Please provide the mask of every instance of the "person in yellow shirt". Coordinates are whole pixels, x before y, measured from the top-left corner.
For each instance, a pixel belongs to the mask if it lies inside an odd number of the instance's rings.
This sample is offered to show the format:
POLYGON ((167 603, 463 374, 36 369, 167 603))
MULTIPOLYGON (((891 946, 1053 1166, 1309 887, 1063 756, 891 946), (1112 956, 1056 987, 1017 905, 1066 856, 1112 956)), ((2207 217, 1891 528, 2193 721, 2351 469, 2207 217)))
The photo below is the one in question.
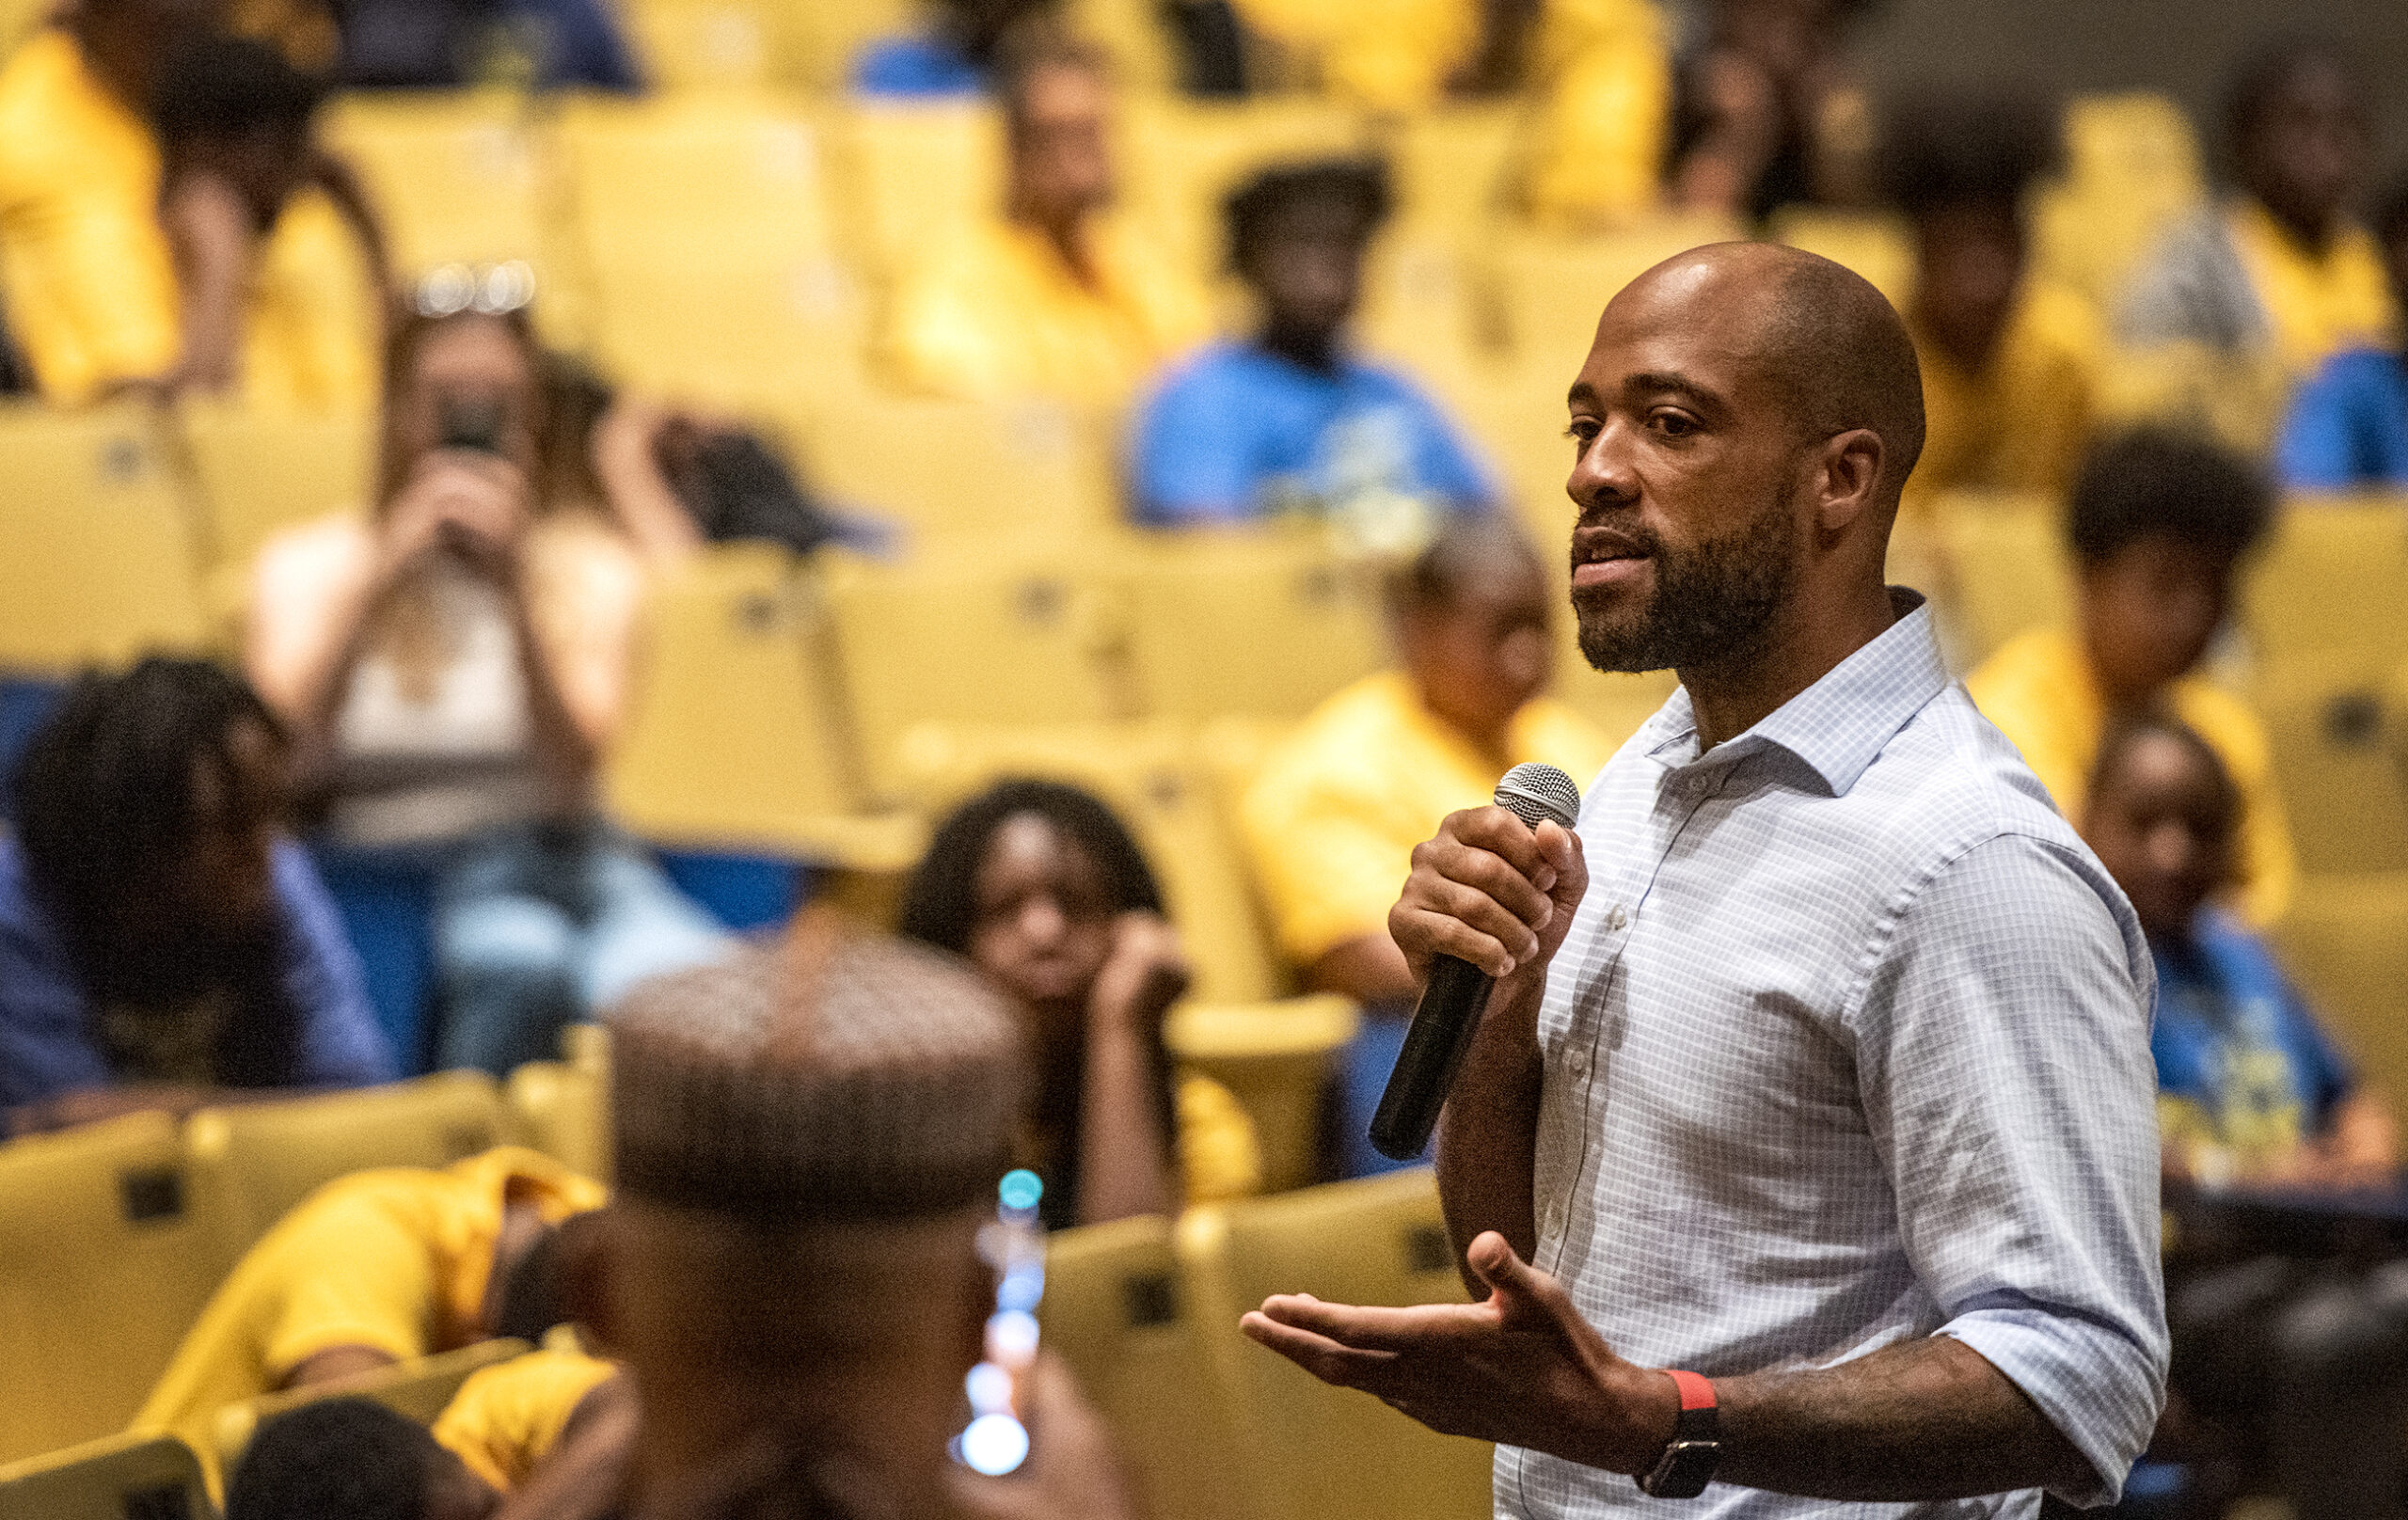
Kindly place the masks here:
POLYGON ((626 1458, 632 1447, 638 1415, 632 1385, 615 1362, 578 1351, 547 1347, 471 1374, 432 1425, 433 1437, 496 1492, 518 1501, 505 1515, 522 1508, 556 1520, 606 1513, 624 1496, 626 1458))
POLYGON ((1342 1163, 1353 1176, 1387 1168, 1361 1137, 1399 1047, 1415 982, 1386 929, 1387 915, 1415 849, 1448 813, 1489 802, 1497 781, 1515 764, 1536 761, 1560 767, 1584 786, 1611 755, 1613 745, 1587 720, 1541 693, 1550 678, 1554 647, 1546 578, 1529 543, 1502 517, 1452 518, 1391 584, 1391 617, 1402 667, 1370 675, 1330 697, 1266 758, 1239 800, 1239 828, 1279 947, 1308 987, 1353 996, 1370 1015, 1347 1060, 1342 1163))
POLYGON ((2297 867, 2262 726, 2246 704, 2194 673, 2229 606, 2236 567, 2270 529, 2275 501, 2271 487, 2252 467, 2210 444, 2147 428, 2105 442, 2086 461, 2071 497, 2067 531, 2080 572, 2079 625, 2033 629, 2006 642, 1967 678, 1967 688, 1983 713, 2013 741, 2067 818, 2081 818, 2101 736, 2116 715, 2167 709, 2214 748, 2240 791, 2242 811, 2230 893, 2241 917, 2261 928, 2280 918, 2295 891, 2297 867))
POLYGON ((1203 296, 1169 259, 1151 255, 1104 214, 1115 193, 1115 172, 1109 146, 1110 92, 1100 54, 1053 34, 1039 34, 1006 51, 999 85, 1010 152, 1006 216, 972 228, 901 277, 882 341, 884 362, 896 384, 923 393, 985 401, 1040 395, 1091 407, 1122 405, 1161 363, 1205 334, 1203 296))
POLYGON ((1531 87, 1533 121, 1528 161, 1521 170, 1520 197, 1530 221, 1546 230, 1576 232, 1630 225, 1656 212, 1659 205, 1673 87, 1667 24, 1653 0, 1549 0, 1537 32, 1531 87))
POLYGON ((1258 1191, 1261 1161, 1251 1123, 1228 1089, 1199 1075, 1176 1080, 1163 1035, 1164 1018, 1188 987, 1192 976, 1149 865, 1124 824, 1101 800, 1075 787, 1046 781, 1006 780, 964 802, 938 826, 927 854, 905 887, 898 926, 904 937, 966 957, 1022 1016, 1038 1075, 1022 1126, 1022 1161, 1044 1180, 1041 1217, 1051 1228, 1177 1211, 1180 1203, 1213 1201, 1258 1191))
POLYGON ((2347 59, 2321 42, 2291 40, 2251 60, 2231 92, 2226 124, 2240 193, 2176 230, 2134 279, 2117 319, 2119 340, 2147 356, 2261 371, 2277 401, 2337 352, 2390 341, 2399 321, 2378 247, 2352 213, 2370 171, 2374 140, 2359 87, 2347 59))
POLYGON ((2093 427, 2101 339, 2079 296, 2037 283, 2029 272, 2024 198, 2035 181, 2050 171, 2057 156, 2055 121, 2037 102, 2011 96, 1970 99, 1958 94, 1909 100, 1892 114, 1880 166, 1888 198, 1912 222, 1917 257, 1914 294, 1907 315, 1923 373, 1927 436, 1908 494, 1908 508, 1942 491, 1969 489, 2061 494, 2070 483, 2093 427))
POLYGON ((180 1433, 206 1453, 215 1449, 210 1426, 219 1408, 277 1389, 319 1382, 507 1334, 534 1339, 561 1320, 556 1276, 563 1221, 601 1207, 605 1190, 533 1151, 501 1147, 441 1170, 390 1167, 357 1173, 328 1183, 297 1205, 248 1251, 205 1308, 133 1423, 137 1432, 180 1433))
POLYGON ((363 404, 372 393, 381 286, 373 228, 351 182, 309 145, 308 123, 317 92, 267 47, 195 32, 194 0, 83 0, 62 22, 34 34, 0 70, 0 283, 13 332, 46 399, 80 404, 133 384, 229 390, 269 404, 324 407, 363 404))

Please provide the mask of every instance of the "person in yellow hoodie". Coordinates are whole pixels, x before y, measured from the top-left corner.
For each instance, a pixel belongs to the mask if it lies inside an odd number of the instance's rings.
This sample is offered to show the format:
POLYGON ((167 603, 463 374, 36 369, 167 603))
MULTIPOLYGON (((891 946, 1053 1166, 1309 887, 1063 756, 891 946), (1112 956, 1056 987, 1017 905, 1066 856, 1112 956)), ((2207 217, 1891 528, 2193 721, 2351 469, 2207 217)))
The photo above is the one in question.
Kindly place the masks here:
POLYGON ((2262 928, 2282 916, 2296 888, 2297 865, 2262 724, 2245 703, 2195 673, 2229 607, 2236 567, 2270 530, 2275 502, 2271 486, 2254 467, 2209 443, 2146 428, 2106 441, 2086 461, 2072 493, 2067 527, 2080 575, 2080 615, 2075 626, 2036 628, 2006 642, 1966 679, 1980 710, 2015 743, 2066 817, 2082 818, 2101 737, 2116 716, 2166 708, 2213 748, 2237 787, 2242 804, 2229 900, 2245 923, 2262 928))
POLYGON ((356 184, 309 141, 317 90, 266 46, 209 35, 199 0, 80 0, 59 22, 34 34, 0 70, 0 284, 12 331, 45 399, 75 405, 138 385, 240 393, 258 402, 312 407, 362 404, 373 395, 375 339, 382 300, 381 244, 356 184))
POLYGON ((1354 1176, 1390 1168, 1364 1142, 1365 1126, 1402 1041, 1414 978, 1387 930, 1387 915, 1415 849, 1450 812, 1488 803, 1497 782, 1515 764, 1537 761, 1561 768, 1584 787, 1612 755, 1613 744, 1586 720, 1542 693, 1551 674, 1554 649, 1547 579, 1529 541, 1501 516, 1451 518, 1390 585, 1390 613, 1401 666, 1368 676, 1330 697, 1267 756, 1239 800, 1239 829, 1279 947, 1309 988, 1347 994, 1365 1005, 1364 1030, 1346 1058, 1343 1166, 1354 1176))
POLYGON ((881 349, 890 378, 908 390, 966 399, 1006 400, 1035 396, 1107 408, 1125 404, 1160 364, 1205 334, 1204 296, 1173 261, 1147 250, 1104 216, 1116 190, 1109 140, 1111 94, 1101 55, 1081 43, 1042 31, 1016 41, 999 60, 999 86, 1010 151, 1006 215, 975 225, 902 276, 890 311, 881 349))
POLYGON ((443 1169, 385 1168, 356 1173, 326 1184, 297 1205, 248 1251, 207 1306, 133 1423, 136 1431, 182 1434, 205 1453, 215 1449, 211 1425, 219 1408, 279 1389, 317 1383, 507 1335, 535 1339, 562 1320, 556 1270, 563 1224, 604 1204, 604 1188, 533 1151, 501 1147, 443 1169))

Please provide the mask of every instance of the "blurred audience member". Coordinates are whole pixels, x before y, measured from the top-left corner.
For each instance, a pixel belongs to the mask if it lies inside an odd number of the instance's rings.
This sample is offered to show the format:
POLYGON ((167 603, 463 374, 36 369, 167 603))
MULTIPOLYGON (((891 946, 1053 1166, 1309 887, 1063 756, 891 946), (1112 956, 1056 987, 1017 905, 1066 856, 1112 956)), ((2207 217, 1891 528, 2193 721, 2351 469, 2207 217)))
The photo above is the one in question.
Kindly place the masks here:
POLYGON ((2294 40, 2269 48, 2247 65, 2230 92, 2225 127, 2237 196, 2177 230, 2136 277, 2119 319, 2120 336, 2132 345, 2189 344, 2217 355, 2260 359, 2294 385, 2337 351, 2388 341, 2397 317, 2377 248, 2353 213, 2369 169, 2373 135, 2350 62, 2324 43, 2294 40))
POLYGON ((1163 1035, 1164 1016, 1188 988, 1191 974, 1148 863, 1119 819, 1101 801, 1073 787, 1038 780, 1002 783, 962 805, 939 827, 927 855, 906 887, 899 923, 904 936, 964 956, 1013 1004, 1028 1035, 1038 1077, 1022 1128, 1023 1161, 1045 1181, 1040 1216, 1053 1227, 1177 1211, 1182 1202, 1212 1201, 1256 1191, 1260 1164, 1250 1122, 1227 1089, 1200 1075, 1176 1082, 1163 1035))
POLYGON ((1667 21, 1653 0, 1548 0, 1534 40, 1532 158, 1524 171, 1520 195, 1529 216, 1542 227, 1567 231, 1610 229, 1633 223, 1656 211, 1661 200, 1672 95, 1667 21))
POLYGON ((2057 158, 2055 117, 2037 102, 2009 97, 1984 99, 1933 94, 1907 102, 1886 125, 1881 168, 1887 197, 1912 220, 1918 259, 1913 299, 1908 314, 1922 369, 1927 433, 1911 488, 1917 498, 1957 488, 2062 494, 2070 484, 2092 428, 2103 335, 2080 297, 2039 284, 2028 272, 2025 196, 2057 158))
POLYGON ((534 1341, 564 1319, 558 1279, 565 1221, 602 1206, 604 1189, 531 1150, 501 1147, 441 1170, 397 1167, 359 1172, 326 1184, 297 1205, 244 1256, 187 1335, 135 1421, 135 1429, 181 1434, 207 1453, 215 1449, 211 1422, 220 1408, 276 1389, 309 1385, 504 1335, 534 1341))
POLYGON ((597 817, 591 798, 595 762, 622 720, 646 562, 666 552, 642 525, 565 509, 537 494, 556 439, 524 310, 490 316, 473 310, 404 321, 391 342, 378 508, 367 518, 344 514, 286 530, 263 547, 254 572, 246 652, 254 681, 297 738, 337 843, 421 849, 438 873, 436 949, 443 1013, 440 1061, 497 1071, 555 1053, 559 1030, 642 977, 720 955, 727 941, 637 847, 597 817))
POLYGON ((269 49, 197 31, 208 12, 199 0, 80 0, 62 22, 35 33, 0 71, 0 254, 9 322, 47 399, 82 404, 133 384, 242 391, 248 400, 322 407, 363 404, 373 390, 372 336, 381 303, 381 245, 350 177, 309 144, 316 90, 269 49))
POLYGON ((619 1512, 639 1417, 632 1384, 614 1362, 571 1350, 540 1349, 470 1374, 431 1427, 433 1437, 489 1487, 510 1499, 499 1520, 542 1515, 543 1520, 591 1520, 619 1512))
POLYGON ((855 93, 870 97, 933 98, 977 96, 990 88, 998 51, 1006 38, 1025 23, 1046 19, 1059 8, 1060 0, 928 0, 921 25, 913 31, 875 39, 864 44, 850 62, 850 83, 855 93))
POLYGON ((1545 696, 1556 647, 1547 577, 1529 542, 1502 517, 1454 518, 1391 583, 1389 610, 1402 668, 1376 673, 1332 696, 1268 756, 1242 798, 1240 824, 1278 944, 1310 988, 1353 996, 1370 1013, 1348 1066, 1347 1166, 1355 1174, 1387 1168, 1361 1136, 1399 1047, 1416 983, 1386 924, 1413 850, 1449 812, 1489 802, 1496 784, 1513 765, 1534 761, 1559 766, 1584 784, 1610 757, 1613 746, 1585 720, 1545 696))
POLYGON ((1434 404, 1408 377, 1349 354, 1344 331, 1358 303, 1367 245, 1390 209, 1386 176, 1375 162, 1335 160, 1264 170, 1229 198, 1226 210, 1231 264, 1259 299, 1260 325, 1252 342, 1212 344, 1179 366, 1146 404, 1134 432, 1135 515, 1149 526, 1187 526, 1294 514, 1382 519, 1403 514, 1426 526, 1432 511, 1484 508, 1496 493, 1488 473, 1434 404))
POLYGON ((2188 1514, 2219 1515, 2236 1488, 2279 1491, 2296 1515, 2344 1520, 2397 1515, 2404 1473, 2397 1425, 2408 1401, 2408 1264, 2376 1266, 2261 1253, 2264 1243, 2217 1243, 2216 1198, 2234 1187, 2346 1215, 2353 1193, 2393 1186, 2399 1158, 2384 1101, 2359 1083, 2255 932, 2209 905, 2227 875, 2243 803, 2213 748, 2178 720, 2154 712, 2121 719, 2102 742, 2083 820, 2083 834, 2131 899, 2155 953, 2159 990, 2153 1036, 2166 1174, 2187 1227, 2174 1236, 2167 1269, 2177 1409, 2161 1428, 2160 1446, 2194 1460, 2188 1514), (2217 1458, 2239 1458, 2241 1483, 2219 1482, 2217 1458))
POLYGON ((1675 67, 1669 181, 1674 200, 1687 208, 1760 222, 1786 203, 1850 203, 1865 198, 1867 160, 1875 138, 1870 104, 1839 55, 1843 25, 1865 0, 1708 0, 1705 45, 1675 67))
POLYGON ((483 1520, 495 1514, 500 1496, 433 1439, 426 1428, 385 1405, 364 1398, 337 1398, 311 1402, 269 1419, 256 1432, 226 1489, 225 1520, 483 1520))
POLYGON ((884 344, 895 378, 915 390, 980 400, 1042 394, 1079 404, 1113 405, 1126 402, 1163 361, 1204 333, 1203 298, 1165 258, 1149 256, 1101 217, 1116 190, 1109 138, 1111 92, 1100 53, 1042 30, 1029 35, 999 61, 999 84, 1010 150, 1007 214, 974 228, 903 277, 884 344))
POLYGON ((27 747, 13 779, 14 838, 0 837, 0 1108, 11 1132, 50 1128, 144 1108, 182 1113, 231 1090, 356 1085, 392 1079, 396 1065, 367 1003, 360 966, 306 853, 280 832, 284 817, 283 738, 274 720, 247 688, 206 662, 150 657, 121 677, 87 676, 27 747))
POLYGON ((1313 85, 1342 101, 1379 114, 1406 116, 1422 113, 1438 104, 1458 74, 1475 76, 1493 93, 1536 6, 1529 0, 1235 0, 1235 9, 1247 29, 1276 48, 1291 82, 1313 85))
POLYGON ((1042 1359, 1020 1382, 1014 1404, 1037 1436, 1027 1467, 1005 1479, 976 1478, 946 1461, 996 1288, 977 1247, 1023 1106, 1023 1036, 1006 1002, 959 963, 925 948, 849 930, 834 914, 811 912, 783 943, 643 985, 613 1014, 613 1131, 620 1195, 578 1256, 579 1321, 626 1364, 643 1403, 634 1520, 759 1520, 793 1516, 1015 1516, 1101 1520, 1132 1512, 1100 1423, 1054 1364, 1042 1359))
POLYGON ((474 85, 508 85, 544 88, 583 87, 624 92, 640 89, 642 79, 613 8, 601 0, 335 0, 331 7, 341 33, 336 82, 353 88, 444 88, 474 85))
MULTIPOLYGON (((2369 487, 2408 488, 2408 355, 2402 352, 2408 334, 2398 334, 2387 346, 2360 346, 2334 355, 2296 396, 2277 448, 2278 469, 2286 487, 2306 491, 2339 491, 2369 487)), ((2392 188, 2372 229, 2383 255, 2395 305, 2408 312, 2408 176, 2392 188)))
POLYGON ((2270 529, 2275 504, 2270 485, 2251 466, 2208 443, 2155 430, 2139 430, 2104 442, 2090 454, 2072 491, 2067 528, 2080 579, 2077 626, 2035 628, 2006 642, 1967 678, 1979 709, 2013 741, 2067 816, 2079 819, 2102 735, 2114 718, 2163 705, 2213 746, 2237 783, 2242 800, 2233 879, 2234 907, 2245 921, 2260 928, 2277 920, 2289 904, 2298 874, 2288 827, 2271 771, 2268 741, 2260 721, 2243 702, 2195 673, 2229 608, 2236 567, 2270 529))

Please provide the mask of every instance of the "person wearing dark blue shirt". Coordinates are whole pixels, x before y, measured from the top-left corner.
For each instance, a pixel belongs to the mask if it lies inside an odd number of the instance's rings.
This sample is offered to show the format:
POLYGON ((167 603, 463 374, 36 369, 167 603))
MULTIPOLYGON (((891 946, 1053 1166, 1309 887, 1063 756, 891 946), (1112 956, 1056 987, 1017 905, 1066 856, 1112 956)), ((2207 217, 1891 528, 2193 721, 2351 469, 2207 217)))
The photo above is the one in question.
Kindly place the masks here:
POLYGON ((330 899, 300 847, 280 834, 283 752, 277 723, 245 685, 206 662, 150 657, 123 675, 86 677, 29 744, 13 776, 16 836, 0 846, 0 1134, 55 1127, 147 1108, 181 1113, 230 1090, 371 1085, 397 1076, 393 1055, 372 1017, 359 966, 330 899))
POLYGON ((2397 1213, 2397 1153, 2387 1106, 2353 1070, 2258 937, 2209 902, 2230 871, 2240 797, 2214 749, 2173 716, 2145 710, 2115 718, 2100 746, 2083 813, 2082 833, 2131 900, 2153 950, 2159 982, 2151 1043, 2158 1071, 2162 1164, 2170 1210, 2196 1227, 2169 1233, 2166 1270, 2174 1401, 2160 1433, 2184 1464, 2145 1462, 2127 1490, 2129 1513, 2219 1515, 2233 1482, 2283 1496, 2302 1517, 2396 1516, 2408 1468, 2392 1423, 2408 1402, 2408 1260, 2328 1262, 2282 1240, 2222 1242, 2237 1230, 2235 1206, 2290 1211, 2276 1217, 2349 1219, 2353 1211, 2397 1213), (2188 1492, 2169 1493, 2185 1465, 2188 1492), (2140 1498, 2155 1490, 2163 1503, 2144 1509, 2140 1498))
MULTIPOLYGON (((2397 347, 2354 349, 2333 356, 2295 395, 2276 446, 2277 473, 2286 488, 2312 492, 2379 488, 2408 489, 2408 352, 2397 347)), ((2408 177, 2403 177, 2381 207, 2373 230, 2384 256, 2396 304, 2408 310, 2408 177)))
POLYGON ((1344 331, 1359 299, 1364 255, 1389 205, 1386 175, 1377 165, 1356 160, 1330 160, 1266 169, 1229 198, 1227 210, 1231 264, 1259 298, 1262 323, 1251 341, 1211 344, 1170 372, 1144 405, 1133 434, 1133 493, 1137 521, 1162 527, 1216 524, 1291 515, 1389 517, 1400 512, 1482 510, 1497 494, 1491 473, 1432 400, 1404 376, 1349 353, 1344 331))

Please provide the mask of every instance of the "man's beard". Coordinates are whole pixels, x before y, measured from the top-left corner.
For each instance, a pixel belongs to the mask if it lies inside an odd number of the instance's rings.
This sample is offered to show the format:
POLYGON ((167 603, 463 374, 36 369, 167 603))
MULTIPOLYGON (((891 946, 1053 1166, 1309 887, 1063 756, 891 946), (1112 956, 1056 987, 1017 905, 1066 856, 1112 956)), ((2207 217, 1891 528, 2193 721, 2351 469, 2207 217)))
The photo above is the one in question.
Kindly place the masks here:
POLYGON ((1635 523, 1617 525, 1617 530, 1648 554, 1654 572, 1654 591, 1634 626, 1626 614, 1612 621, 1601 594, 1593 604, 1579 587, 1572 592, 1581 652, 1592 666, 1602 672, 1634 673, 1697 668, 1750 657, 1763 649, 1774 620, 1790 596, 1795 575, 1792 508, 1785 497, 1774 496, 1754 517, 1729 535, 1685 550, 1671 550, 1656 534, 1635 523))

